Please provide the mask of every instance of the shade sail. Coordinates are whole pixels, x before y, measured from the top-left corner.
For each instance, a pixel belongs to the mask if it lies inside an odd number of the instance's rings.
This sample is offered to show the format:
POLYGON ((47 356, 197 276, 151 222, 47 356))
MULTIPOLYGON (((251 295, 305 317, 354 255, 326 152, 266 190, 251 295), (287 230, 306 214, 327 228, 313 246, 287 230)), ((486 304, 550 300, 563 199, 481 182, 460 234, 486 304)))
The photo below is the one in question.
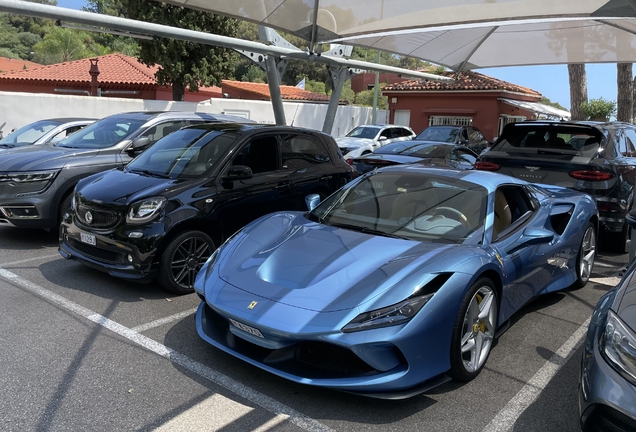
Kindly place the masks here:
POLYGON ((524 101, 502 98, 498 99, 507 104, 530 111, 537 114, 546 116, 551 118, 566 119, 570 119, 571 117, 570 112, 563 110, 547 105, 535 102, 524 101))
POLYGON ((536 18, 573 16, 586 17, 590 16, 633 17, 636 13, 629 0, 418 0, 162 0, 168 3, 231 16, 262 25, 279 29, 316 42, 343 37, 397 30, 432 27, 444 25, 536 18))

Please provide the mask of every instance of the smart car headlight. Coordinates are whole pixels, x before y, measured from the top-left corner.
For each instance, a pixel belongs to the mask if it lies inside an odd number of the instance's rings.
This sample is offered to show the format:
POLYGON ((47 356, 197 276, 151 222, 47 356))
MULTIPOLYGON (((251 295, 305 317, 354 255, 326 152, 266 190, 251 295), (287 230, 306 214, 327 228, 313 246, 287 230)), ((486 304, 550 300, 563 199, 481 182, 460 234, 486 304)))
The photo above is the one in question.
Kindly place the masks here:
POLYGON ((0 174, 0 182, 13 182, 18 183, 41 182, 47 182, 55 178, 59 171, 60 170, 48 170, 46 171, 18 172, 0 174))
POLYGON ((148 198, 137 202, 131 205, 126 218, 127 223, 136 224, 144 223, 150 221, 159 215, 165 206, 167 201, 165 197, 159 196, 157 197, 148 198))
POLYGON ((397 304, 363 313, 359 315, 341 330, 345 333, 385 327, 402 324, 411 320, 428 301, 432 298, 433 294, 428 294, 419 296, 412 297, 397 304))
POLYGON ((608 362, 618 373, 633 384, 636 385, 636 335, 613 311, 609 310, 604 333, 600 344, 601 351, 608 362))

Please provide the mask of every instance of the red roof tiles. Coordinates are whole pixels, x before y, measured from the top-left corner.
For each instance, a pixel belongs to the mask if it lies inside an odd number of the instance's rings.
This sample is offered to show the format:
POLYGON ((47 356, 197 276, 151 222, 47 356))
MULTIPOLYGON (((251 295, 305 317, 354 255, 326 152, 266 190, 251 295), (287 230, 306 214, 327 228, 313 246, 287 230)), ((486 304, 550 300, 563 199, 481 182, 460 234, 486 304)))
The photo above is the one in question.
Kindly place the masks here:
POLYGON ((20 71, 26 69, 31 69, 35 68, 42 67, 40 64, 24 60, 7 58, 5 57, 0 57, 0 73, 15 71, 20 71))
POLYGON ((388 85, 384 87, 383 92, 399 91, 474 91, 495 90, 506 91, 525 94, 535 96, 542 96, 539 92, 482 74, 477 72, 471 71, 461 72, 457 77, 455 72, 449 71, 445 71, 440 75, 456 78, 455 80, 450 82, 426 81, 418 79, 410 80, 399 83, 388 85))
MULTIPOLYGON (((232 98, 232 90, 237 90, 253 94, 256 98, 270 100, 270 94, 268 84, 248 82, 241 82, 237 81, 223 80, 222 83, 222 88, 224 93, 228 93, 232 98)), ((283 101, 284 100, 300 100, 311 101, 328 102, 330 98, 325 94, 310 92, 294 86, 281 85, 280 88, 283 101)))

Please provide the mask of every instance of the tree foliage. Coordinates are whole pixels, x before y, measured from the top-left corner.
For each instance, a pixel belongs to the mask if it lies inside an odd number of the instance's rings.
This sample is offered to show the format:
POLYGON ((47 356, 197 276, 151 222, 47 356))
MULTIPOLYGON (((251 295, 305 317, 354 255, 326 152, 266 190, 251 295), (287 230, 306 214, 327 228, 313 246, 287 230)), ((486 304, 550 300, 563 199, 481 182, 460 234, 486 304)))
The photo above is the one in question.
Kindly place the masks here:
POLYGON ((601 97, 602 98, 592 99, 580 105, 580 110, 583 116, 590 120, 597 120, 604 121, 609 120, 610 117, 616 114, 616 102, 607 100, 601 97))
POLYGON ((542 96, 540 103, 546 105, 551 106, 565 111, 569 111, 564 107, 557 102, 553 101, 552 101, 548 98, 544 96, 542 96))
MULTIPOLYGON (((151 41, 139 40, 140 50, 139 59, 142 63, 152 66, 156 64, 162 65, 156 74, 159 85, 172 85, 174 100, 182 100, 187 86, 193 91, 197 91, 199 87, 219 84, 223 78, 232 77, 235 55, 233 51, 223 48, 183 41, 160 38, 151 41)), ((129 18, 187 29, 206 32, 233 37, 236 33, 237 20, 168 4, 152 0, 122 0, 125 12, 129 18)))
POLYGON ((50 64, 75 60, 92 56, 94 53, 89 50, 86 44, 88 36, 83 32, 59 27, 55 27, 45 35, 44 39, 33 46, 34 54, 34 60, 39 63, 46 64, 50 64))

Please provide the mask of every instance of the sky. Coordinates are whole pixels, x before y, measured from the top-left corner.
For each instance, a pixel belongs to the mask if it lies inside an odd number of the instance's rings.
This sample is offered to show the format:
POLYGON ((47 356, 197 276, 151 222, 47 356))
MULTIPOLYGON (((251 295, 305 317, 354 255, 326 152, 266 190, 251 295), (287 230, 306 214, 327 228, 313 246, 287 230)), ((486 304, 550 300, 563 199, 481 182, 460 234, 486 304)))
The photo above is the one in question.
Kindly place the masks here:
MULTIPOLYGON (((552 101, 557 102, 568 109, 570 108, 569 85, 567 65, 551 65, 549 66, 536 66, 481 69, 477 71, 514 84, 530 88, 539 92, 552 101)), ((612 101, 617 101, 617 73, 615 64, 588 64, 586 68, 588 88, 588 99, 602 98, 612 101)), ((86 4, 86 0, 58 0, 58 6, 68 8, 79 9, 86 4)))

